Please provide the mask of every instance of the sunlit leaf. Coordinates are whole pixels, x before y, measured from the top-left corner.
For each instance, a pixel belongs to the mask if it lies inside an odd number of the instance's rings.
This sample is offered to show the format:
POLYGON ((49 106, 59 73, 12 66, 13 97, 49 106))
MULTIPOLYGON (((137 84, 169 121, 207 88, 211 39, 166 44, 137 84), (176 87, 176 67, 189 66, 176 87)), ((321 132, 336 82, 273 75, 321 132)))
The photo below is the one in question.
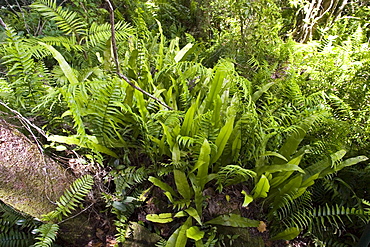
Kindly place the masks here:
POLYGON ((291 240, 295 238, 299 235, 301 231, 300 229, 295 227, 292 227, 287 229, 282 232, 281 232, 274 236, 275 237, 270 238, 270 240, 281 240, 279 239, 286 240, 291 240))
POLYGON ((146 219, 149 221, 159 223, 168 223, 173 221, 173 217, 171 213, 164 213, 160 214, 150 214, 146 215, 146 219))

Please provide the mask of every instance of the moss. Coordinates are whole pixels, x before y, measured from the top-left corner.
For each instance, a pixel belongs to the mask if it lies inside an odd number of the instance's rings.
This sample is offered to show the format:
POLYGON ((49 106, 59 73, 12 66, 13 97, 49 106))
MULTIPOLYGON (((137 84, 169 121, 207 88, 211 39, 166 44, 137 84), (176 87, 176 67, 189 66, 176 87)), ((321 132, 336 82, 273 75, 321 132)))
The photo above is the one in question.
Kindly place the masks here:
POLYGON ((0 199, 7 204, 19 210, 38 218, 47 213, 55 208, 54 202, 62 195, 64 191, 71 183, 75 179, 67 173, 62 168, 58 163, 40 153, 36 145, 30 141, 22 134, 13 127, 9 125, 4 121, 0 119, 0 134, 1 138, 0 147, 0 199))

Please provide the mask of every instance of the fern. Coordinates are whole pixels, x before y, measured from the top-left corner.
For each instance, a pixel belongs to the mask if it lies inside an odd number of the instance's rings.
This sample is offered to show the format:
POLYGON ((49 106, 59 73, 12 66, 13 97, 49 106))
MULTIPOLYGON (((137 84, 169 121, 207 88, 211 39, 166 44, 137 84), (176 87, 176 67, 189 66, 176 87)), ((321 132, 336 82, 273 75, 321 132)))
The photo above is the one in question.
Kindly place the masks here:
MULTIPOLYGON (((85 38, 86 40, 86 44, 88 48, 98 46, 98 45, 103 43, 105 44, 107 40, 109 40, 111 36, 111 26, 109 23, 99 24, 95 23, 92 23, 89 29, 85 38)), ((129 36, 134 34, 133 29, 129 24, 122 21, 118 21, 120 22, 115 23, 116 40, 119 42, 127 38, 129 36)))
POLYGON ((13 230, 7 233, 0 233, 0 247, 28 247, 32 244, 34 243, 33 236, 33 235, 20 231, 13 231, 13 230))
POLYGON ((226 166, 221 168, 216 177, 217 181, 216 184, 218 185, 218 189, 221 191, 223 188, 228 186, 237 184, 242 183, 256 176, 256 173, 250 170, 241 167, 237 165, 228 165, 226 166))
POLYGON ((40 236, 37 236, 35 239, 38 241, 31 247, 48 247, 52 246, 57 236, 57 233, 59 229, 59 227, 57 224, 53 224, 49 223, 48 224, 44 224, 35 231, 38 232, 40 236))
MULTIPOLYGON (((35 40, 31 39, 27 42, 29 42, 41 48, 44 48, 38 44, 38 41, 54 46, 64 47, 67 51, 75 50, 80 52, 84 50, 84 47, 80 44, 78 44, 76 39, 73 35, 72 37, 65 36, 57 37, 47 36, 42 38, 34 39, 35 40)), ((41 53, 44 49, 38 49, 34 52, 38 52, 42 54, 37 54, 38 56, 36 57, 41 58, 45 54, 41 53)))
POLYGON ((68 190, 66 190, 64 194, 60 198, 57 202, 57 208, 53 211, 45 215, 43 219, 45 221, 51 221, 55 219, 61 221, 63 216, 66 216, 76 209, 79 203, 83 201, 83 197, 87 195, 91 189, 94 182, 93 177, 89 175, 84 176, 74 181, 68 190))
POLYGON ((39 226, 41 223, 32 217, 16 210, 13 208, 0 201, 0 247, 18 247, 27 246, 31 245, 34 241, 34 236, 31 232, 34 228, 39 226))
POLYGON ((0 230, 5 233, 9 230, 15 227, 22 229, 27 228, 32 228, 38 225, 40 223, 32 217, 21 212, 16 210, 10 206, 0 201, 0 230))
POLYGON ((343 216, 345 216, 348 220, 352 221, 351 220, 350 216, 357 216, 361 219, 365 221, 369 219, 369 213, 359 209, 342 206, 334 205, 329 206, 327 203, 325 206, 319 206, 313 210, 313 216, 318 222, 322 222, 325 218, 330 224, 330 225, 335 226, 338 228, 343 222, 341 218, 343 216))
POLYGON ((46 17, 56 22, 57 26, 67 35, 72 34, 77 38, 81 35, 84 35, 86 32, 86 25, 82 17, 75 12, 69 11, 64 9, 56 4, 56 0, 40 0, 34 2, 30 7, 36 10, 46 17))

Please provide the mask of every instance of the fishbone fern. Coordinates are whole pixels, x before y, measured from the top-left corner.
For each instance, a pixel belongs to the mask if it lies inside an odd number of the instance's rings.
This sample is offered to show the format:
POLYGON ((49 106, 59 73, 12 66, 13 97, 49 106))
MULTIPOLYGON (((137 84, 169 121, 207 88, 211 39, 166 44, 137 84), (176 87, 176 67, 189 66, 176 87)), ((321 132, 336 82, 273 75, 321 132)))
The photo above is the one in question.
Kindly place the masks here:
POLYGON ((88 194, 91 189, 94 182, 93 177, 89 175, 84 175, 86 176, 81 177, 74 181, 68 190, 61 196, 57 202, 57 208, 53 211, 45 215, 43 219, 45 221, 51 221, 55 219, 58 221, 61 221, 63 216, 66 216, 78 207, 78 203, 82 202, 84 197, 88 194))
POLYGON ((48 247, 52 246, 57 236, 57 231, 58 233, 59 228, 58 224, 54 224, 48 223, 49 224, 44 224, 40 227, 37 230, 40 236, 38 236, 34 239, 39 240, 31 247, 48 247))
POLYGON ((38 0, 29 6, 40 12, 42 15, 55 21, 57 25, 62 31, 68 35, 73 34, 77 39, 81 35, 85 35, 86 31, 86 25, 82 17, 75 12, 63 9, 62 7, 57 5, 55 0, 38 0))

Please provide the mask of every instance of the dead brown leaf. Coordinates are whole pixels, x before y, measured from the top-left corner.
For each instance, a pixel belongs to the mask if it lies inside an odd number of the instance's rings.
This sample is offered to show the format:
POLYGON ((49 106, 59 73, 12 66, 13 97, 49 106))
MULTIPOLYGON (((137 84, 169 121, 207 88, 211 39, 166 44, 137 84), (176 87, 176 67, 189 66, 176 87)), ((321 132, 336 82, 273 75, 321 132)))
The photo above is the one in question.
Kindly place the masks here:
POLYGON ((260 221, 260 223, 258 227, 257 226, 258 231, 262 233, 266 231, 266 229, 267 225, 262 221, 260 221))

